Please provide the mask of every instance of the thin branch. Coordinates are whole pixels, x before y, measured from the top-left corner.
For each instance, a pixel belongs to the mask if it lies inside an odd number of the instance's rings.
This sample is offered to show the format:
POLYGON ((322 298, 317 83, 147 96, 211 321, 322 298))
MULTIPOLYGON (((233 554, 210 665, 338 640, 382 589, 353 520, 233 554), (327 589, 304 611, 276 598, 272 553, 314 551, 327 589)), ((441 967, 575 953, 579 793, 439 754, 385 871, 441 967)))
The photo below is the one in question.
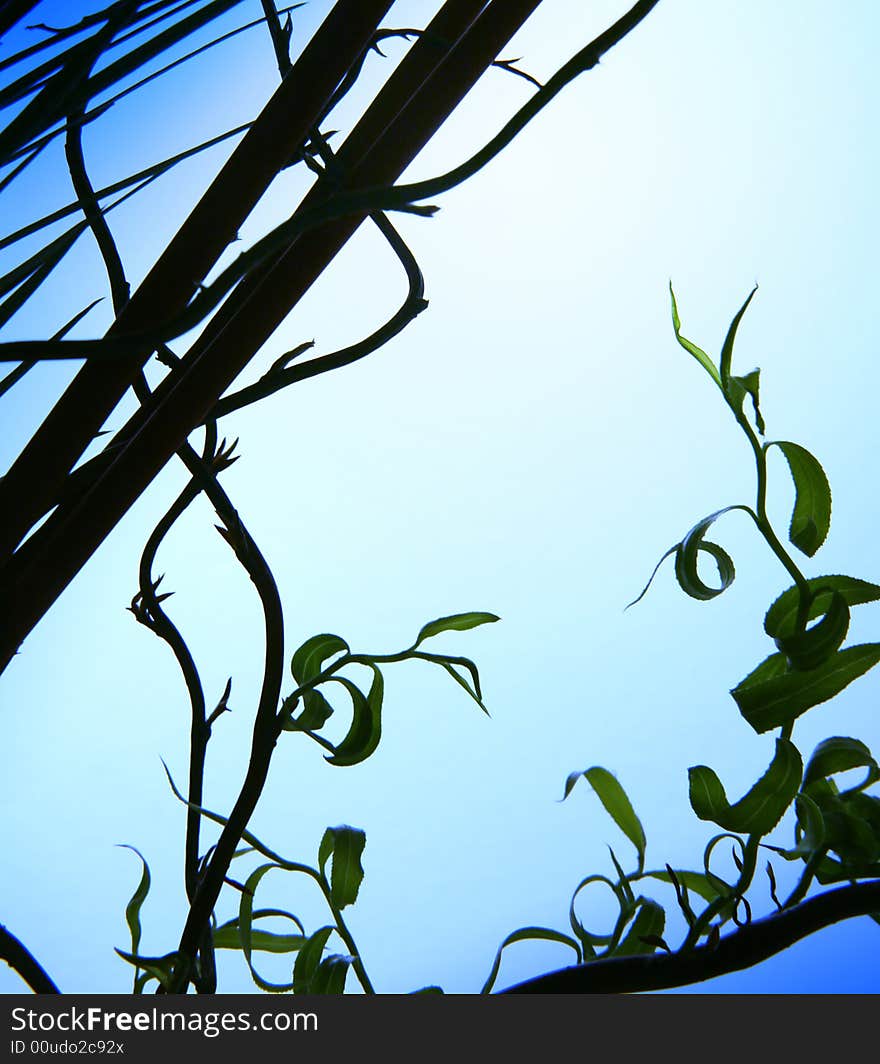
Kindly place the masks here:
POLYGON ((294 214, 244 252, 209 285, 201 288, 185 309, 156 328, 128 334, 124 340, 110 344, 106 341, 67 341, 70 353, 65 357, 63 346, 44 343, 42 349, 31 345, 26 354, 23 344, 0 344, 0 359, 30 357, 116 358, 130 356, 139 345, 169 341, 198 326, 224 299, 241 280, 310 230, 347 216, 382 210, 394 210, 430 216, 438 209, 433 206, 418 206, 415 202, 450 190, 476 174, 492 161, 563 88, 581 74, 595 67, 603 55, 638 25, 660 0, 639 0, 628 13, 578 53, 553 75, 483 148, 457 167, 437 177, 407 185, 369 188, 339 194, 316 206, 294 214))
POLYGON ((429 305, 424 298, 424 279, 415 257, 386 216, 377 212, 371 217, 394 251, 404 268, 409 286, 405 300, 396 313, 378 329, 358 343, 291 368, 272 369, 258 381, 219 400, 210 413, 210 418, 218 418, 239 409, 297 382, 350 364, 375 352, 397 335, 429 305))
MULTIPOLYGON (((177 58, 116 93, 89 110, 81 110, 79 121, 84 125, 89 124, 105 114, 113 105, 179 66, 184 64, 215 47, 265 22, 265 18, 260 18, 229 31, 177 58)), ((38 139, 31 142, 26 146, 10 154, 8 158, 10 162, 27 152, 37 148, 40 150, 66 130, 64 125, 51 130, 38 139)), ((289 11, 302 5, 298 4, 282 10, 289 11)))
POLYGON ((231 861, 265 786, 271 757, 280 728, 277 710, 280 698, 284 658, 283 615, 279 594, 272 572, 228 497, 211 470, 191 449, 183 449, 180 454, 193 476, 202 478, 205 491, 225 525, 221 532, 254 584, 263 607, 265 631, 265 653, 262 685, 255 719, 249 765, 240 793, 206 868, 191 905, 179 945, 180 963, 173 992, 183 992, 191 979, 196 955, 227 874, 231 861))
POLYGON ((718 940, 717 944, 671 953, 609 958, 550 972, 507 988, 503 993, 635 993, 684 986, 745 969, 763 961, 823 928, 843 920, 880 911, 880 880, 848 886, 824 893, 803 902, 795 908, 774 913, 761 920, 753 922, 718 940))
MULTIPOLYGON (((109 196, 138 184, 140 190, 179 163, 230 138, 248 130, 253 123, 248 122, 209 139, 191 148, 176 154, 140 171, 103 188, 94 193, 99 201, 109 196)), ((76 200, 0 239, 0 250, 82 209, 82 202, 76 200)))
POLYGON ((27 984, 36 994, 60 994, 58 987, 23 943, 4 926, 0 924, 0 959, 4 960, 27 984))
POLYGON ((278 11, 275 6, 274 0, 261 0, 265 20, 268 26, 279 72, 282 79, 291 71, 292 65, 289 54, 290 38, 290 12, 303 5, 297 4, 287 8, 281 13, 288 13, 288 26, 286 30, 280 20, 278 11))

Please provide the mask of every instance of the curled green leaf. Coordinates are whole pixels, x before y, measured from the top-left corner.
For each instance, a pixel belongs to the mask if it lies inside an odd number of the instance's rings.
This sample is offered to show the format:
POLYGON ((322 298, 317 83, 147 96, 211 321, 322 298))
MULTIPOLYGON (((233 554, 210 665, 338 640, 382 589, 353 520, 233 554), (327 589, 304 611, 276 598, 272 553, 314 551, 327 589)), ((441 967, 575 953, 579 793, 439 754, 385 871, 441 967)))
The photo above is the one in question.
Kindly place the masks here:
POLYGON ((652 953, 657 948, 667 948, 662 937, 665 926, 665 911, 659 903, 644 897, 639 897, 635 903, 636 913, 628 932, 611 954, 616 957, 652 953))
POLYGON ((498 975, 504 950, 509 946, 522 941, 537 940, 555 942, 570 947, 575 953, 578 964, 582 959, 581 949, 577 941, 566 934, 543 927, 525 927, 513 932, 504 939, 497 952, 489 975, 480 992, 482 994, 489 994, 493 988, 498 975))
POLYGON ((880 769, 869 748, 862 742, 852 738, 838 736, 826 739, 816 747, 807 765, 804 775, 803 785, 805 789, 819 779, 824 779, 841 772, 864 767, 868 770, 866 777, 857 789, 861 790, 880 779, 880 769))
POLYGON ((728 802, 724 788, 714 771, 706 766, 696 766, 689 769, 689 789, 692 808, 700 819, 713 822, 729 831, 745 834, 765 835, 775 826, 794 799, 800 785, 803 767, 800 755, 792 743, 784 739, 777 739, 775 755, 767 771, 740 801, 732 805, 728 802))
POLYGON ((775 445, 781 450, 788 463, 795 486, 795 502, 789 532, 790 542, 806 555, 812 557, 826 539, 830 527, 831 513, 831 491, 827 477, 819 461, 804 447, 787 441, 775 441, 766 447, 775 445))
MULTIPOLYGON (((302 924, 296 916, 283 910, 275 909, 260 909, 252 911, 252 923, 260 919, 272 917, 281 917, 292 921, 298 929, 298 933, 288 934, 255 929, 252 924, 250 933, 250 946, 253 951, 281 954, 297 952, 307 940, 302 924)), ((239 917, 235 917, 216 928, 212 935, 214 949, 242 950, 242 941, 239 917)))
MULTIPOLYGON (((833 594, 839 593, 849 607, 874 601, 880 600, 880 586, 857 578, 837 574, 812 578, 806 581, 812 597, 807 617, 808 621, 826 614, 833 594)), ((772 638, 783 637, 795 633, 799 602, 799 590, 794 584, 780 595, 768 609, 764 622, 765 631, 772 638)))
POLYGON ((709 527, 721 516, 733 510, 743 510, 750 513, 747 507, 734 505, 719 510, 700 521, 688 532, 677 548, 675 559, 675 573, 680 586, 689 596, 702 601, 710 600, 723 592, 733 582, 735 575, 734 565, 728 554, 719 546, 703 538, 709 527), (698 562, 700 550, 710 554, 716 562, 721 586, 713 589, 701 579, 698 572, 698 562))
POLYGON ((287 731, 317 731, 321 729, 333 713, 333 709, 325 697, 318 691, 310 689, 302 692, 303 709, 297 717, 293 718, 292 713, 300 699, 292 696, 285 700, 282 706, 283 729, 287 731))
POLYGON ((728 395, 730 404, 736 414, 744 413, 745 400, 748 395, 751 399, 756 428, 762 436, 765 431, 765 423, 760 408, 759 394, 760 384, 760 371, 756 369, 747 374, 740 376, 732 376, 728 383, 728 395))
POLYGON ((370 664, 373 674, 370 690, 367 696, 351 681, 343 677, 331 677, 330 680, 343 685, 351 696, 353 711, 352 723, 346 736, 336 745, 334 753, 324 757, 331 764, 337 766, 352 766, 366 760, 376 749, 381 738, 381 716, 384 693, 384 680, 381 672, 376 665, 370 664))
POLYGON ((807 794, 801 793, 796 797, 795 804, 797 827, 796 846, 793 854, 806 860, 825 848, 826 836, 823 816, 820 808, 807 794))
POLYGON ((622 915, 632 911, 620 886, 602 874, 593 874, 582 879, 575 889, 570 900, 569 913, 569 920, 571 928, 581 945, 584 958, 588 959, 596 956, 595 946, 606 946, 612 943, 614 939, 614 934, 598 934, 588 931, 581 922, 576 911, 576 902, 582 890, 593 883, 601 883, 608 887, 614 896, 622 915))
POLYGON ((839 592, 832 592, 826 614, 813 626, 795 634, 777 637, 775 641, 777 646, 786 656, 790 667, 796 670, 807 671, 815 669, 836 653, 843 643, 849 627, 850 611, 845 599, 839 592))
MULTIPOLYGON (((261 990, 270 993, 285 993, 293 989, 294 983, 274 983, 264 979, 256 969, 252 961, 252 951, 261 947, 256 944, 257 938, 265 946, 269 940, 266 932, 256 933, 253 929, 253 921, 256 916, 253 907, 254 899, 259 883, 266 874, 275 869, 285 869, 274 861, 260 866, 249 875, 240 896, 237 930, 240 946, 254 982, 261 990)), ((308 941, 304 935, 296 936, 295 950, 303 949, 308 941)), ((283 915, 292 921, 302 932, 302 925, 296 917, 284 911, 283 915)))
POLYGON ((299 686, 308 683, 320 674, 327 659, 338 653, 349 653, 350 649, 346 641, 337 635, 324 633, 308 638, 294 653, 291 664, 291 670, 295 680, 299 686))

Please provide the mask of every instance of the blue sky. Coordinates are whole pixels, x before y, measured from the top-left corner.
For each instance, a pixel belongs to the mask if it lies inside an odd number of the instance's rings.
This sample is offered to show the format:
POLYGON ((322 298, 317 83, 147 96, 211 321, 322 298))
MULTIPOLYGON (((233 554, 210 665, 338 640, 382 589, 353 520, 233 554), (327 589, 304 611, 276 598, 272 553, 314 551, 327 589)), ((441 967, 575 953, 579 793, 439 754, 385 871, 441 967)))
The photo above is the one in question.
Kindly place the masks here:
MULTIPOLYGON (((349 369, 307 381, 223 422, 243 455, 223 481, 275 571, 284 604, 289 653, 315 632, 339 632, 358 650, 388 652, 406 647, 425 620, 464 610, 493 610, 503 623, 443 638, 442 647, 477 659, 491 720, 444 676, 410 664, 388 668, 384 737, 374 758, 354 769, 332 768, 306 740, 282 741, 251 829, 281 854, 312 861, 325 826, 347 822, 367 830, 366 879, 349 922, 376 987, 398 993, 434 982, 455 993, 479 990, 501 939, 523 924, 566 928, 570 893, 585 874, 612 871, 607 844, 629 864, 628 846, 586 787, 559 804, 567 773, 603 764, 623 782, 647 831, 650 866, 699 867, 711 830, 689 810, 686 768, 710 764, 733 795, 742 794, 771 760, 773 737, 752 734, 727 692, 769 653, 762 613, 788 580, 742 515, 728 515, 715 534, 737 563, 737 582, 718 600, 697 604, 678 591, 668 562, 640 606, 623 613, 664 551, 705 514, 754 497, 749 450, 708 378, 674 341, 666 285, 674 280, 685 334, 716 354, 730 318, 755 282, 761 285, 738 335, 736 368, 760 368, 768 436, 803 443, 823 461, 835 496, 831 536, 806 571, 880 579, 876 556, 874 290, 878 222, 874 130, 878 82, 870 46, 880 25, 872 2, 662 0, 645 24, 563 94, 485 172, 441 198, 435 219, 394 218, 424 270, 430 308, 385 349, 349 369)), ((0 905, 3 922, 30 945, 65 990, 126 992, 130 975, 111 947, 127 947, 123 910, 140 874, 135 857, 114 843, 133 843, 149 859, 155 885, 143 912, 145 954, 173 950, 182 920, 183 811, 168 790, 159 757, 185 779, 188 705, 169 652, 127 614, 143 540, 186 479, 173 462, 146 492, 26 643, 0 685, 7 749, 0 798, 7 812, 0 905)), ((262 653, 257 603, 200 501, 178 525, 159 555, 173 615, 200 663, 209 703, 233 676, 232 712, 214 729, 206 781, 206 805, 228 810, 244 770, 262 653)), ((84 140, 98 185, 253 116, 278 82, 267 34, 256 29, 119 105, 84 140)), ((399 305, 405 282, 377 232, 363 228, 245 372, 253 380, 285 349, 314 338, 318 355, 362 338, 399 305)), ((712 992, 877 992, 876 927, 866 917, 825 931, 760 967, 692 988, 712 992)), ((133 283, 142 277, 230 150, 225 145, 186 165, 110 217, 133 283)), ((492 70, 409 171, 414 180, 449 169, 485 141, 531 91, 525 81, 492 70)), ((548 0, 504 52, 543 79, 628 5, 548 0)), ((85 239, 9 336, 35 336, 105 291, 97 253, 85 239)), ((850 735, 878 747, 877 676, 871 674, 799 721, 793 737, 805 755, 827 735, 850 735)), ((69 364, 35 370, 6 400, 1 458, 8 463, 74 371, 69 364)), ((3 233, 71 196, 59 149, 0 200, 3 233)), ((286 171, 240 233, 251 242, 308 188, 307 174, 286 171)), ((292 909, 313 929, 326 921, 307 884, 266 879, 257 903, 292 909)), ((563 949, 544 944, 510 949, 498 985, 570 962, 563 949)), ((392 42, 330 126, 346 130, 405 47, 392 42)), ((793 495, 782 457, 771 466, 771 514, 785 531, 793 495)), ((386 25, 424 25, 438 4, 396 2, 386 25)), ((253 988, 240 956, 222 957, 221 990, 253 988)), ((868 605, 854 615, 852 642, 878 639, 878 616, 868 605)), ((314 2, 296 17, 299 48, 330 5, 314 2)), ((606 899, 589 896, 579 910, 587 926, 601 931, 606 899)), ((110 313, 99 307, 78 332, 98 336, 110 313)), ((260 15, 249 1, 222 21, 230 27, 260 15)), ((45 21, 70 19, 71 4, 45 3, 45 21)), ((261 970, 283 979, 286 961, 270 957, 261 970)), ((0 992, 21 986, 4 967, 0 992)), ((235 896, 221 900, 221 919, 234 913, 235 896)))

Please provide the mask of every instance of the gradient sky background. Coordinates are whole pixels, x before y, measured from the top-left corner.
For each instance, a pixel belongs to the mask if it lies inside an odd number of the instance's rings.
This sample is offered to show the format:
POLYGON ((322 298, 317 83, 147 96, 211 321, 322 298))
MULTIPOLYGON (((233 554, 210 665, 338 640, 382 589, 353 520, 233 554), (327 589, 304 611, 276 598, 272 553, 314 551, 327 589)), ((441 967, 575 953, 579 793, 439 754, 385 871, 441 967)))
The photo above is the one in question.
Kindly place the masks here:
MULTIPOLYGON (((699 867, 713 826, 695 820, 687 799, 687 766, 709 764, 738 798, 771 760, 774 737, 753 734, 727 692, 772 650, 761 628, 764 610, 789 581, 742 514, 728 515, 714 533, 738 565, 735 585, 709 604, 684 597, 667 562, 640 606, 624 613, 664 551, 707 513, 754 497, 750 451, 709 379, 674 341, 666 285, 674 279, 685 334, 716 355, 730 319, 756 280, 761 285, 739 333, 735 370, 760 368, 768 437, 799 441, 821 458, 835 494, 831 536, 806 573, 842 572, 878 581, 875 401, 880 375, 875 354, 877 40, 880 10, 872 1, 663 0, 643 25, 559 97, 489 169, 442 198, 436 218, 395 217, 425 273, 430 308, 391 344, 358 365, 304 383, 222 423, 243 455, 223 481, 275 572, 285 606, 288 655, 310 634, 338 631, 357 650, 392 652, 409 644, 423 622, 454 611, 493 610, 503 622, 436 641, 479 662, 490 720, 446 676, 414 663, 387 668, 383 743, 367 764, 344 770, 326 765, 317 746, 291 735, 281 742, 251 830, 288 858, 313 862, 324 827, 346 822, 367 830, 366 879, 348 921, 376 987, 392 993, 437 983, 450 993, 479 990, 502 938, 524 924, 566 928, 570 891, 590 872, 613 874, 607 844, 630 866, 632 851, 585 785, 559 805, 567 773, 599 763, 618 774, 646 828, 649 866, 699 867)), ((5 752, 0 797, 5 813, 0 919, 30 946, 64 990, 128 992, 131 971, 112 951, 129 946, 123 911, 141 871, 126 842, 149 859, 155 885, 143 911, 143 954, 172 951, 183 919, 183 809, 169 792, 159 757, 184 782, 189 708, 169 650, 127 614, 144 539, 186 480, 181 466, 171 462, 28 640, 0 682, 5 752)), ((263 651, 258 603, 200 500, 177 526, 159 555, 171 613, 197 655, 210 704, 233 676, 231 707, 210 742, 205 804, 221 812, 230 808, 244 771, 263 651)), ((86 159, 99 186, 254 116, 278 83, 268 33, 260 26, 127 98, 85 134, 86 159)), ((393 312, 406 290, 400 270, 377 233, 364 226, 246 372, 253 380, 283 351, 314 337, 318 355, 361 339, 393 312)), ((698 992, 878 992, 878 927, 865 917, 822 932, 760 967, 691 988, 698 992)), ((109 217, 133 283, 141 279, 230 151, 230 142, 181 167, 109 217)), ((624 1, 547 0, 505 52, 543 80, 628 7, 624 1)), ((406 175, 414 179, 445 171, 478 148, 531 93, 526 82, 496 70, 489 73, 406 175)), ((35 302, 5 332, 10 339, 44 335, 107 289, 93 241, 83 238, 35 302)), ((877 675, 801 718, 793 736, 805 756, 827 735, 852 735, 878 748, 877 675)), ((0 465, 10 461, 76 369, 60 363, 33 371, 4 401, 0 465)), ((58 143, 0 201, 2 233, 72 198, 58 143)), ((327 921, 308 884, 276 874, 263 881, 257 904, 291 909, 313 930, 327 921)), ((300 166, 278 180, 240 234, 246 245, 295 205, 310 179, 300 166)), ((518 945, 507 953, 498 986, 571 962, 562 946, 518 945)), ((407 46, 392 40, 329 126, 346 131, 407 46)), ((780 455, 771 464, 771 513, 785 532, 794 493, 780 455)), ((424 26, 440 4, 401 0, 385 24, 424 26)), ((254 989, 241 956, 221 955, 221 990, 254 989)), ((880 614, 866 606, 853 615, 852 643, 880 638, 880 614)), ((331 5, 314 1, 295 16, 298 51, 331 5)), ((45 2, 33 21, 68 22, 93 5, 45 2)), ((594 931, 610 926, 605 897, 586 896, 578 911, 594 931)), ((200 39, 260 16, 257 0, 246 0, 200 39)), ((105 301, 77 330, 99 336, 110 320, 105 301)), ((268 978, 286 978, 287 959, 258 960, 268 978)), ((4 254, 7 269, 40 245, 28 240, 4 254)), ((19 992, 22 983, 3 966, 0 992, 19 992)), ((221 920, 238 910, 233 891, 221 899, 221 920)), ((760 914, 772 907, 760 880, 754 894, 760 914)), ((797 871, 775 863, 783 885, 797 871)), ((789 819, 773 838, 788 845, 789 819)))

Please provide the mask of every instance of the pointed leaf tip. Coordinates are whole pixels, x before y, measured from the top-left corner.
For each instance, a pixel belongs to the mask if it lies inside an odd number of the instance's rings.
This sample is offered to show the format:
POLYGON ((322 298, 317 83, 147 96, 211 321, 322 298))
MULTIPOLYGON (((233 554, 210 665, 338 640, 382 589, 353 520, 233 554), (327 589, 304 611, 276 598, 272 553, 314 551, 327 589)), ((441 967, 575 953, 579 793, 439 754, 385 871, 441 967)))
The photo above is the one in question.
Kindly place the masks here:
POLYGON ((425 640, 446 631, 464 631, 488 623, 499 621, 500 617, 494 614, 486 612, 469 612, 439 618, 424 625, 420 631, 413 647, 417 647, 425 640))

